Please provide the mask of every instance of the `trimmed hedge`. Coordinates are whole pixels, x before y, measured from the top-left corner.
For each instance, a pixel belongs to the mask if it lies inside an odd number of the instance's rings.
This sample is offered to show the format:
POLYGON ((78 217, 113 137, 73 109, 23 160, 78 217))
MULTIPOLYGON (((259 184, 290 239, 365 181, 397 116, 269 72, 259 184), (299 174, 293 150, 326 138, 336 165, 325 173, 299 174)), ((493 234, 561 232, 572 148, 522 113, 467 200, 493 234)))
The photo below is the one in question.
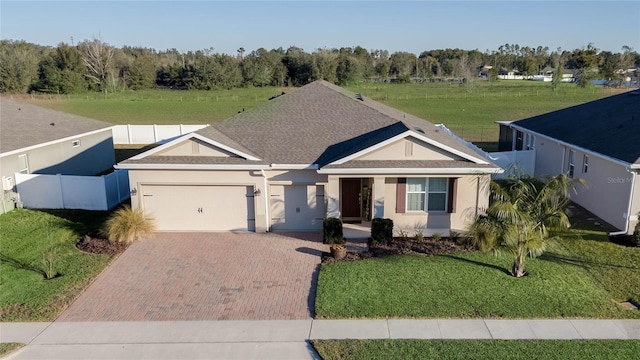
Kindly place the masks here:
POLYGON ((393 239, 393 220, 386 218, 372 218, 371 237, 371 244, 379 244, 383 243, 390 244, 393 239))
POLYGON ((340 244, 344 242, 343 227, 341 219, 337 218, 325 218, 323 222, 323 242, 326 244, 340 244))

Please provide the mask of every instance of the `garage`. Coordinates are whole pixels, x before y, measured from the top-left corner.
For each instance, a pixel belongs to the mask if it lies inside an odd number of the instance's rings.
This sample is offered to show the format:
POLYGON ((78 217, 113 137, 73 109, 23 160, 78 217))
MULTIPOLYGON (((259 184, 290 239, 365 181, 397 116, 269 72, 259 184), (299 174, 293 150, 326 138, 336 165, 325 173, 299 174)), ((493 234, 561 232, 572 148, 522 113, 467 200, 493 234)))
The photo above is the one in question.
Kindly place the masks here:
POLYGON ((298 184, 294 185, 270 185, 270 206, 271 226, 272 230, 321 230, 325 214, 324 189, 322 185, 309 184, 301 185, 298 184))
POLYGON ((141 185, 142 206, 146 214, 155 220, 157 230, 162 231, 255 231, 254 186, 218 185, 141 185))

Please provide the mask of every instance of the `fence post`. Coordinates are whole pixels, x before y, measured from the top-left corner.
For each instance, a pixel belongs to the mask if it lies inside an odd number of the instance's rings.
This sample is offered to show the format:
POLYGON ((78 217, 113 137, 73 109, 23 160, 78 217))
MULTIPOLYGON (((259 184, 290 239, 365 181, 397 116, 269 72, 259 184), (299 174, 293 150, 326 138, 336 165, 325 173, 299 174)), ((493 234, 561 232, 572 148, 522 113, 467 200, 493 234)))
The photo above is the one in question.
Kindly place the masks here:
POLYGON ((158 142, 157 125, 155 124, 153 124, 154 141, 154 143, 157 143, 158 142))
POLYGON ((57 174, 57 177, 59 184, 60 191, 62 204, 62 209, 64 209, 66 208, 65 203, 65 196, 63 188, 62 177, 62 175, 61 174, 57 174))
POLYGON ((179 124, 180 131, 180 135, 183 135, 184 134, 183 125, 184 124, 179 124))
POLYGON ((132 143, 131 136, 131 125, 129 124, 127 124, 127 132, 128 144, 131 144, 132 143))

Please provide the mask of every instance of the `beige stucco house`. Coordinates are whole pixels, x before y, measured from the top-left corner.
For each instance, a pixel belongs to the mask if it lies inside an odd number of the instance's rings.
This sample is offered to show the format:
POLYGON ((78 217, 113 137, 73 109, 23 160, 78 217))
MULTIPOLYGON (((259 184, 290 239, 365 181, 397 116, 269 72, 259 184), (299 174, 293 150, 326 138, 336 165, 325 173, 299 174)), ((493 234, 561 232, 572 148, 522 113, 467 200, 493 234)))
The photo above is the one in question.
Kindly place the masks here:
POLYGON ((535 176, 554 175, 565 173, 573 177, 585 179, 588 188, 580 189, 571 199, 620 230, 620 234, 632 234, 640 212, 640 91, 636 90, 511 123, 501 122, 500 141, 500 150, 535 150, 535 176))
POLYGON ((324 81, 317 81, 291 92, 280 96, 259 107, 238 114, 217 124, 184 136, 120 163, 115 167, 129 170, 132 206, 143 210, 155 219, 160 231, 228 231, 321 230, 324 217, 339 217, 348 222, 365 222, 373 218, 382 217, 394 219, 395 228, 410 231, 420 228, 426 234, 438 232, 445 235, 450 229, 463 230, 479 210, 487 206, 490 175, 502 170, 482 159, 473 151, 426 121, 353 93, 324 81))
POLYGON ((100 121, 32 105, 0 96, 0 171, 3 193, 1 211, 7 211, 14 207, 17 200, 15 185, 15 174, 51 174, 74 175, 94 175, 113 168, 115 163, 112 130, 113 125, 100 121))

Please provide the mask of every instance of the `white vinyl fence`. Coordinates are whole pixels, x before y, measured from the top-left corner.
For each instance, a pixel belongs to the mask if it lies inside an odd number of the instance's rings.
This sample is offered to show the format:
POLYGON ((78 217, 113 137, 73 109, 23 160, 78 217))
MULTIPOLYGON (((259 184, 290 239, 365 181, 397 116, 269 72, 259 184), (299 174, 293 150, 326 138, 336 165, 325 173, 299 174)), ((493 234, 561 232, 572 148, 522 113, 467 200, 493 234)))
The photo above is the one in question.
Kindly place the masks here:
POLYGON ((16 184, 20 199, 25 208, 57 209, 109 210, 130 197, 128 170, 121 169, 107 175, 101 176, 42 175, 38 174, 16 174, 16 184))
POLYGON ((492 177, 495 179, 502 179, 515 176, 516 177, 527 175, 533 176, 535 168, 535 150, 524 150, 522 151, 516 151, 496 152, 486 153, 486 158, 506 171, 501 174, 496 174, 492 177))
POLYGON ((180 124, 176 125, 117 125, 113 127, 113 138, 114 144, 143 144, 145 145, 168 141, 185 134, 207 127, 208 125, 187 125, 180 124))
POLYGON ((535 150, 512 151, 500 152, 487 152, 470 142, 463 140, 442 124, 438 124, 437 127, 455 139, 461 142, 489 161, 500 167, 505 171, 501 174, 495 174, 491 177, 494 179, 504 179, 508 177, 519 177, 527 175, 533 176, 535 169, 535 150))

